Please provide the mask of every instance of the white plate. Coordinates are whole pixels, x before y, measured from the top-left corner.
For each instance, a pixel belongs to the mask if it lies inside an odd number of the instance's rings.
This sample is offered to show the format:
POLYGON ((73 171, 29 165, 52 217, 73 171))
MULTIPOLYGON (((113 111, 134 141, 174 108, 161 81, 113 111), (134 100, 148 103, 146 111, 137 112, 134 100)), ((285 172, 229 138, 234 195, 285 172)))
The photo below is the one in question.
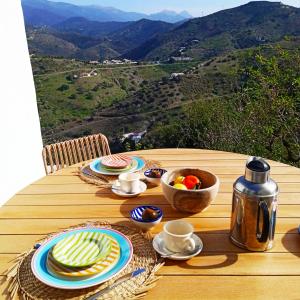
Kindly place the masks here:
POLYGON ((202 251, 203 247, 203 243, 199 236, 195 234, 191 235, 194 240, 196 245, 195 250, 188 254, 174 253, 173 255, 170 250, 166 249, 164 241, 162 237, 163 233, 162 231, 161 233, 157 234, 153 240, 153 246, 156 252, 157 252, 161 255, 164 256, 169 259, 176 260, 187 260, 197 255, 202 251))
POLYGON ((118 181, 118 179, 112 186, 112 192, 117 195, 122 197, 131 198, 135 197, 142 193, 146 191, 147 187, 147 186, 144 182, 140 181, 140 190, 136 193, 127 193, 123 191, 120 189, 120 185, 118 181))

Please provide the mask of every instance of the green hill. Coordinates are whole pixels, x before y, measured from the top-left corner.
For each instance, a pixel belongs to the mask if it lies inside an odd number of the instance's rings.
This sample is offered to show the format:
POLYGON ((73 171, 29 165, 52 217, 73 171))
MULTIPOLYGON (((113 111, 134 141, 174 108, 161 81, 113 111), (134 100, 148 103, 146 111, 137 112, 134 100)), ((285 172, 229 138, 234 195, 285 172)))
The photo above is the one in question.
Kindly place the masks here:
POLYGON ((75 58, 83 60, 100 60, 104 59, 117 58, 129 50, 134 48, 143 43, 148 39, 160 33, 167 32, 176 26, 169 23, 158 21, 154 21, 143 19, 136 22, 114 22, 102 23, 94 21, 90 21, 83 18, 71 18, 52 27, 47 26, 37 27, 27 26, 27 34, 29 49, 31 53, 48 56, 60 56, 68 58, 75 58))
POLYGON ((186 22, 177 28, 167 33, 159 35, 147 41, 142 45, 124 55, 130 58, 144 60, 163 59, 167 59, 172 56, 184 56, 205 59, 236 49, 243 49, 267 43, 279 41, 286 35, 300 35, 300 9, 285 5, 279 2, 255 1, 239 7, 218 12, 208 16, 200 18, 196 18, 186 22))
MULTIPOLYGON (((158 126, 165 126, 175 119, 180 117, 184 108, 196 103, 201 99, 208 102, 214 99, 219 99, 226 103, 231 100, 240 89, 240 80, 237 72, 241 67, 241 60, 247 50, 235 50, 230 53, 219 56, 203 62, 195 62, 148 66, 142 66, 108 69, 97 69, 98 75, 92 78, 84 78, 71 81, 67 79, 73 72, 62 74, 44 75, 36 78, 36 85, 39 98, 39 102, 44 138, 45 142, 79 136, 84 133, 101 131, 108 135, 111 140, 119 139, 123 133, 146 130, 150 133, 158 126), (174 78, 169 78, 173 72, 184 72, 184 75, 174 78), (69 85, 66 90, 60 91, 61 85, 69 85)), ((54 63, 51 58, 47 58, 48 71, 59 70, 64 66, 69 69, 73 68, 70 61, 60 62, 57 58, 54 63)), ((300 38, 286 39, 280 43, 281 47, 288 49, 299 49, 300 38)), ((36 69, 40 70, 45 58, 37 58, 36 69)), ((94 67, 81 63, 77 66, 87 71, 94 67)))

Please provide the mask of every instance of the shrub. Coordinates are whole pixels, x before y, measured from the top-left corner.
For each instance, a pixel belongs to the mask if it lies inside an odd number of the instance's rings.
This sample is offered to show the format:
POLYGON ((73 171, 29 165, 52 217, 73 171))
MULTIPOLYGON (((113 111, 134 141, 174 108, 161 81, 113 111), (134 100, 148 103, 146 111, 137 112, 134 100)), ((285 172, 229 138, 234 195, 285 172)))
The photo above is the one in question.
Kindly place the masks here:
POLYGON ((69 85, 65 84, 62 84, 57 90, 61 91, 61 92, 65 91, 69 89, 69 85))
POLYGON ((88 94, 87 92, 86 99, 89 100, 93 100, 93 95, 90 91, 88 94))
POLYGON ((67 98, 74 100, 77 98, 76 94, 72 94, 67 98))

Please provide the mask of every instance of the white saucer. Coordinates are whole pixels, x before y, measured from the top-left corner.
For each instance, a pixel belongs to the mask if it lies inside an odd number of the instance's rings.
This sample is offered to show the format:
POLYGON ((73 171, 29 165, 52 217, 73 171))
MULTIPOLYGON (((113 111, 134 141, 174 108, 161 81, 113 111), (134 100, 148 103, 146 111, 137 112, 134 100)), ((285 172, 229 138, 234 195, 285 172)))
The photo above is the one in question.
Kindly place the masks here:
POLYGON ((138 192, 134 193, 127 193, 120 189, 120 185, 118 181, 118 179, 112 186, 112 192, 117 195, 122 197, 131 198, 135 197, 142 193, 146 191, 147 187, 147 186, 144 182, 140 181, 140 188, 138 192))
POLYGON ((153 246, 156 252, 158 252, 160 255, 169 259, 176 260, 187 260, 197 255, 202 251, 203 247, 203 243, 199 236, 195 234, 191 235, 194 240, 196 245, 195 250, 188 254, 174 253, 173 255, 171 251, 165 248, 165 246, 163 238, 162 239, 163 232, 161 232, 154 237, 153 242, 153 246))

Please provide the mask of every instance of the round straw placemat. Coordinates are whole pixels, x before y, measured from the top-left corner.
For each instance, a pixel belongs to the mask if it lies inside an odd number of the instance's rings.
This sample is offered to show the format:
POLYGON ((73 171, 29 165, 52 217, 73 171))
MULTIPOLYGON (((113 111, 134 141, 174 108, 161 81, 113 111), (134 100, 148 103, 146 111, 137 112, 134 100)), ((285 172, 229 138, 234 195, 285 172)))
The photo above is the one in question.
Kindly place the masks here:
MULTIPOLYGON (((119 231, 128 237, 132 243, 133 247, 133 258, 129 264, 120 274, 108 281, 97 286, 85 289, 77 290, 64 290, 51 287, 44 284, 35 277, 31 269, 31 260, 36 250, 32 249, 17 258, 15 265, 10 268, 6 275, 9 282, 9 286, 8 290, 11 298, 14 298, 18 292, 22 299, 28 300, 47 299, 51 300, 70 299, 85 299, 115 282, 119 277, 132 272, 139 268, 145 268, 146 271, 136 277, 126 281, 102 295, 99 299, 137 299, 143 297, 147 291, 154 287, 159 277, 155 276, 155 272, 164 264, 157 260, 156 254, 152 246, 152 242, 146 235, 134 228, 106 223, 100 222, 92 222, 83 224, 63 230, 66 231, 81 228, 95 227, 104 228, 111 228, 119 231)), ((59 232, 47 236, 41 243, 59 233, 59 232)))
MULTIPOLYGON (((102 187, 111 187, 112 185, 118 177, 118 175, 115 176, 111 175, 112 176, 98 174, 94 173, 90 168, 88 163, 86 163, 81 166, 78 169, 77 175, 84 181, 88 183, 96 185, 102 187)), ((142 173, 141 174, 141 179, 143 179, 143 173, 148 169, 161 167, 161 163, 159 161, 151 160, 146 159, 142 157, 139 157, 144 160, 145 164, 144 168, 138 172, 142 173)))

